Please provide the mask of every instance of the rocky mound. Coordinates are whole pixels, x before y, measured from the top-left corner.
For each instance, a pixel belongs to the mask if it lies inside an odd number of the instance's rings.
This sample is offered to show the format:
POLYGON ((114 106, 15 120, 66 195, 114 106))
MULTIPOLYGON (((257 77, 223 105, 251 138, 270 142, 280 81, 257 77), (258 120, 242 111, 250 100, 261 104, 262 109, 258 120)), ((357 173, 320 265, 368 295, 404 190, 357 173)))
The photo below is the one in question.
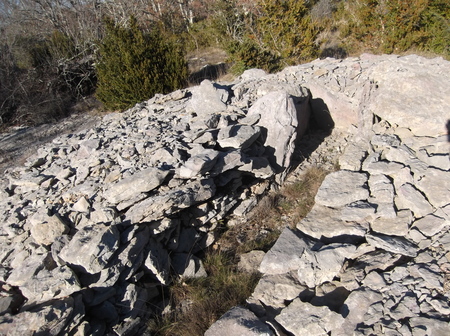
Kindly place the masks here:
POLYGON ((315 61, 311 64, 286 69, 281 73, 288 78, 303 78, 305 72, 313 71, 320 77, 304 84, 313 91, 322 93, 336 123, 345 128, 349 122, 356 126, 339 161, 340 170, 328 175, 317 193, 312 211, 293 229, 286 228, 275 245, 263 258, 259 268, 263 276, 248 302, 248 308, 234 307, 204 334, 210 336, 235 334, 246 335, 450 335, 450 171, 448 125, 450 106, 450 81, 447 75, 450 64, 440 59, 428 60, 415 56, 404 57, 364 55, 359 59, 315 61))
POLYGON ((229 86, 221 86, 204 80, 200 86, 153 98, 124 113, 108 115, 92 129, 58 137, 38 150, 22 167, 6 172, 0 191, 1 228, 0 279, 2 285, 0 334, 17 335, 40 333, 55 335, 110 334, 126 335, 136 333, 149 315, 164 309, 164 286, 169 285, 174 276, 189 277, 206 275, 199 256, 216 240, 217 227, 228 215, 243 216, 256 204, 257 198, 270 188, 272 183, 281 183, 291 165, 290 160, 296 141, 306 129, 310 114, 310 93, 297 84, 280 82, 276 77, 258 80, 266 73, 256 70, 247 73, 239 82, 229 86), (262 80, 268 86, 268 90, 256 91, 262 80))
POLYGON ((292 334, 350 334, 354 329, 363 334, 386 332, 417 335, 428 328, 432 334, 448 329, 448 304, 446 274, 450 267, 446 256, 450 249, 446 242, 449 211, 449 157, 446 126, 450 102, 449 63, 439 59, 429 60, 415 56, 364 56, 343 61, 329 59, 289 68, 273 76, 258 70, 248 71, 232 85, 220 85, 205 81, 196 87, 153 98, 122 114, 109 114, 92 129, 57 138, 37 151, 22 168, 6 171, 0 191, 0 259, 1 263, 0 334, 31 335, 137 334, 148 316, 164 308, 163 289, 175 277, 205 276, 199 255, 215 241, 219 224, 231 216, 244 216, 272 185, 282 183, 290 170, 297 141, 307 129, 309 121, 325 129, 333 127, 349 140, 340 162, 342 170, 329 175, 318 192, 314 209, 294 230, 286 229, 272 250, 266 254, 259 269, 264 275, 248 303, 252 311, 236 307, 206 333, 212 335, 230 335, 230 328, 223 323, 231 323, 239 335, 292 334))

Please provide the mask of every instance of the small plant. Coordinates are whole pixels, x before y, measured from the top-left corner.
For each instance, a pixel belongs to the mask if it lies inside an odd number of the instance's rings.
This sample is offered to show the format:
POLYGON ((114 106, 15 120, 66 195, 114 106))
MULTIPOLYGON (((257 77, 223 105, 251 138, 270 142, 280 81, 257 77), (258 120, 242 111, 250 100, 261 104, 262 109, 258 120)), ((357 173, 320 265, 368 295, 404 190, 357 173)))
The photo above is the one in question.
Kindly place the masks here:
POLYGON ((258 273, 250 273, 240 272, 236 265, 240 255, 253 250, 261 250, 268 251, 276 241, 285 225, 281 220, 281 216, 291 216, 293 225, 307 214, 313 206, 315 195, 327 172, 320 168, 314 167, 307 170, 298 181, 293 184, 284 186, 279 192, 270 194, 263 198, 252 212, 247 222, 233 226, 223 233, 214 249, 207 251, 203 262, 209 277, 176 281, 170 290, 172 311, 159 319, 155 319, 149 324, 148 329, 154 336, 194 336, 201 335, 219 318, 232 307, 241 304, 251 295, 260 277, 258 273), (290 204, 285 208, 284 203, 290 204))
POLYGON ((325 177, 329 173, 325 170, 318 167, 312 167, 304 173, 300 179, 292 184, 289 184, 284 187, 281 192, 291 206, 290 207, 294 211, 293 218, 295 224, 307 215, 314 205, 314 199, 317 192, 325 177))
POLYGON ((204 260, 204 265, 209 277, 192 279, 176 282, 171 289, 171 299, 174 310, 167 316, 148 326, 153 335, 164 336, 194 336, 203 335, 206 330, 222 315, 232 307, 240 304, 244 304, 246 299, 250 296, 259 279, 259 274, 240 273, 236 270, 234 256, 216 251, 210 251, 206 256, 204 260))

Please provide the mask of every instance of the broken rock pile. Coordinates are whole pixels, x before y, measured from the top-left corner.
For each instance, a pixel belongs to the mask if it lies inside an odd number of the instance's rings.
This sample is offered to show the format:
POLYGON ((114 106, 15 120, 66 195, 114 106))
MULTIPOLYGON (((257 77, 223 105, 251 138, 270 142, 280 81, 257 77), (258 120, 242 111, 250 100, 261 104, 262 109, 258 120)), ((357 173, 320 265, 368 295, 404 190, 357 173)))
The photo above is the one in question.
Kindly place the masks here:
POLYGON ((216 240, 217 228, 227 215, 244 216, 275 181, 281 184, 291 164, 290 160, 296 141, 306 129, 310 114, 310 94, 297 83, 282 82, 275 76, 264 77, 266 88, 257 89, 259 78, 266 75, 261 70, 250 71, 233 85, 223 86, 206 81, 193 88, 155 97, 123 113, 109 114, 93 128, 73 134, 60 136, 41 148, 21 167, 5 172, 0 189, 0 335, 112 335, 131 335, 137 333, 149 315, 165 308, 162 299, 165 286, 169 285, 174 276, 193 277, 205 275, 199 255, 216 240))
POLYGON ((286 228, 272 249, 266 253, 259 267, 263 275, 254 292, 248 300, 248 308, 237 307, 226 314, 205 333, 209 336, 227 335, 229 328, 240 329, 240 335, 396 335, 410 336, 450 334, 450 167, 449 151, 450 63, 440 59, 429 60, 416 56, 399 57, 364 55, 358 59, 316 61, 307 65, 285 69, 283 73, 287 76, 301 78, 308 69, 321 74, 320 78, 312 81, 311 92, 324 92, 324 82, 330 85, 327 93, 322 96, 332 115, 335 122, 339 122, 333 109, 339 114, 349 113, 340 128, 350 119, 355 127, 347 129, 350 136, 339 160, 340 169, 326 177, 315 198, 315 204, 310 213, 293 228, 286 228), (354 81, 360 82, 360 88, 355 90, 354 81))

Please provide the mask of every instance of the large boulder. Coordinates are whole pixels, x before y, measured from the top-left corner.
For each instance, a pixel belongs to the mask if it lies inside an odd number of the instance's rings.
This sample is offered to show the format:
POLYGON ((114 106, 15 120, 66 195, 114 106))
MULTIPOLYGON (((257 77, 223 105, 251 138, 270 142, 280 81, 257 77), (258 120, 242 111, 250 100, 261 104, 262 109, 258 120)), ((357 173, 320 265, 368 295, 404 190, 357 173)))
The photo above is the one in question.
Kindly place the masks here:
POLYGON ((302 136, 306 129, 308 124, 310 113, 308 102, 309 97, 306 93, 303 97, 294 97, 285 91, 277 91, 268 93, 256 101, 253 106, 249 109, 247 116, 250 116, 259 114, 261 117, 258 123, 262 130, 261 130, 265 148, 265 154, 278 174, 290 166, 291 157, 295 148, 295 143, 298 138, 302 136))
POLYGON ((450 111, 450 77, 441 75, 450 72, 450 63, 442 61, 442 58, 428 59, 412 55, 404 57, 393 57, 379 62, 370 70, 370 78, 377 84, 376 89, 373 93, 367 108, 375 115, 387 121, 392 125, 396 125, 410 129, 417 136, 430 136, 435 137, 439 135, 447 134, 448 111, 450 111))

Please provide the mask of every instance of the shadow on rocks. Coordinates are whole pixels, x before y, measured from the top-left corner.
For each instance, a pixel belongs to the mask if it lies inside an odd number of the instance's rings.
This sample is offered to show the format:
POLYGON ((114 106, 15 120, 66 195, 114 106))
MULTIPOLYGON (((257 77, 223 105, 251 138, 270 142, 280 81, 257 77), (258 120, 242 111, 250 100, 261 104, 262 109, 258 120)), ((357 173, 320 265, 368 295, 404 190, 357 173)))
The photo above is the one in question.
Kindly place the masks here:
POLYGON ((311 114, 307 131, 301 138, 297 139, 296 148, 292 157, 292 166, 291 170, 293 170, 306 159, 308 159, 311 155, 320 145, 324 140, 327 137, 331 134, 335 126, 335 122, 333 120, 326 103, 320 98, 314 98, 310 100, 311 114))
POLYGON ((447 137, 449 143, 450 141, 450 118, 447 122, 446 126, 447 130, 447 137))

